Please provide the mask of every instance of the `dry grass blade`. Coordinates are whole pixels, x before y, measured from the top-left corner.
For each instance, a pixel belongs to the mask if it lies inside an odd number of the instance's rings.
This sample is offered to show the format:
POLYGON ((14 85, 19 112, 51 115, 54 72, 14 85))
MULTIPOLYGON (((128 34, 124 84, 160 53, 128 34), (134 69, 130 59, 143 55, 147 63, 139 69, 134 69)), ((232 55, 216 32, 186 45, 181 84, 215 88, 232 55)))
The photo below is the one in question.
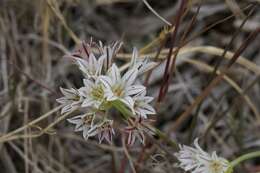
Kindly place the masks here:
POLYGON ((123 149, 125 154, 129 162, 131 169, 133 173, 137 173, 132 159, 128 151, 127 147, 125 143, 126 140, 124 138, 122 139, 123 149))
POLYGON ((260 31, 260 28, 258 28, 248 36, 247 40, 240 46, 231 59, 226 67, 221 74, 212 80, 212 81, 203 91, 188 108, 181 114, 175 122, 171 129, 171 130, 175 131, 190 115, 194 108, 203 101, 204 98, 208 96, 208 95, 215 86, 220 83, 224 75, 225 71, 227 71, 235 62, 239 57, 242 52, 246 49, 250 42, 254 40, 257 36, 260 31))
MULTIPOLYGON (((192 47, 184 47, 180 49, 178 54, 180 57, 179 59, 178 57, 177 65, 183 61, 183 55, 185 55, 191 53, 195 53, 197 52, 209 54, 218 56, 219 58, 225 58, 228 60, 230 60, 234 55, 234 53, 228 50, 224 56, 225 57, 222 57, 224 49, 212 46, 196 46, 192 47)), ((256 75, 260 74, 260 67, 256 64, 252 62, 245 57, 241 56, 239 56, 238 60, 234 63, 237 63, 246 68, 247 70, 252 72, 256 74, 256 75)), ((160 59, 165 59, 168 51, 168 49, 163 49, 160 55, 159 56, 160 59)), ((117 58, 122 59, 129 59, 131 55, 129 54, 119 54, 117 58)), ((145 54, 140 57, 140 58, 147 57, 153 58, 156 57, 156 53, 153 53, 149 54, 145 54)), ((124 69, 128 67, 128 65, 125 65, 124 69)))
POLYGON ((23 126, 8 133, 4 135, 0 136, 0 143, 7 141, 5 140, 17 134, 18 133, 19 133, 28 128, 36 124, 44 119, 48 118, 49 116, 58 111, 59 111, 62 106, 59 106, 55 108, 48 112, 36 119, 28 123, 23 126))
MULTIPOLYGON (((221 58, 221 56, 224 50, 221 48, 216 47, 212 46, 196 46, 194 47, 186 47, 181 50, 180 51, 180 55, 193 52, 198 52, 205 53, 218 56, 221 58)), ((256 75, 260 74, 260 67, 256 64, 252 62, 246 58, 242 56, 239 56, 238 60, 235 62, 238 63, 246 68, 250 71, 254 72, 256 75)), ((224 58, 231 60, 231 59, 234 55, 234 53, 230 51, 226 51, 228 52, 224 55, 224 58)))
POLYGON ((66 21, 60 11, 58 7, 58 2, 54 0, 46 0, 47 3, 50 8, 60 21, 64 27, 67 31, 68 33, 76 44, 80 44, 81 41, 71 29, 68 25, 66 21))
MULTIPOLYGON (((259 36, 256 36, 260 29, 259 15, 260 16, 259 3, 253 0, 250 1, 226 0, 224 1, 205 1, 205 0, 171 1, 171 0, 155 1, 155 0, 96 0, 97 1, 61 0, 38 0, 38 1, 0 0, 0 173, 60 173, 83 172, 103 173, 103 172, 117 173, 168 173, 168 172, 181 172, 180 168, 175 167, 178 161, 174 155, 179 151, 179 143, 191 146, 195 138, 198 138, 202 148, 208 152, 215 151, 220 156, 230 161, 241 153, 258 150, 260 145, 259 135, 260 109, 259 110, 260 94, 260 63, 259 36), (67 100, 81 105, 76 112, 64 114, 59 113, 62 106, 57 106, 56 100, 61 94, 59 88, 73 88, 75 91, 89 91, 81 87, 86 85, 82 80, 88 78, 86 74, 80 72, 89 67, 99 68, 89 57, 91 51, 101 64, 100 54, 107 60, 111 49, 103 47, 121 40, 123 43, 118 53, 111 60, 118 65, 121 77, 129 70, 129 64, 133 67, 135 63, 139 67, 156 66, 145 73, 138 74, 134 85, 143 85, 147 96, 157 97, 161 86, 161 103, 156 102, 156 98, 148 104, 155 109, 156 114, 147 116, 150 120, 147 125, 145 119, 139 121, 131 121, 120 120, 125 111, 132 117, 132 113, 123 106, 117 109, 117 105, 106 105, 108 108, 105 114, 93 118, 93 124, 101 125, 100 120, 113 119, 113 125, 110 126, 114 129, 115 135, 111 135, 111 131, 108 132, 109 140, 101 128, 95 131, 99 135, 84 138, 81 128, 89 128, 79 123, 79 129, 65 119, 83 115, 90 110, 81 104, 81 99, 87 100, 88 96, 67 100), (90 63, 79 70, 77 62, 63 55, 82 55, 86 53, 86 62, 90 63), (139 50, 136 63, 132 61, 133 47, 139 50), (121 142, 124 136, 127 142, 135 140, 134 146, 121 142), (83 46, 80 48, 81 44, 91 42, 91 47, 83 46), (139 129, 138 124, 144 120, 144 124, 139 129), (145 138, 145 146, 140 143, 145 138), (90 48, 87 52, 82 49, 90 48), (128 124, 130 129, 124 128, 128 124), (98 140, 104 139, 100 144, 98 140), (155 61, 149 65, 149 61, 155 61), (143 133, 135 133, 142 130, 143 133), (250 35, 253 31, 255 35, 250 35), (103 46, 98 46, 102 42, 103 46), (132 134, 128 130, 133 130, 132 134)), ((258 159, 253 159, 244 165, 235 168, 234 172, 259 172, 258 159)), ((102 75, 107 76, 107 70, 110 63, 108 60, 101 70, 102 75)), ((136 111, 139 101, 124 100, 133 103, 133 111, 136 111)), ((77 119, 85 125, 86 119, 77 119)), ((102 114, 104 111, 97 112, 102 114)))
MULTIPOLYGON (((252 111, 255 115, 257 119, 260 119, 260 115, 258 111, 256 106, 255 106, 253 102, 247 94, 245 94, 243 90, 236 82, 226 75, 224 75, 223 78, 226 82, 238 92, 245 100, 248 105, 252 110, 252 111)), ((209 65, 208 65, 205 63, 201 62, 197 60, 189 59, 183 60, 188 63, 193 64, 199 68, 197 69, 203 70, 201 71, 212 72, 214 71, 214 68, 209 65)), ((219 71, 215 72, 219 75, 222 73, 219 71)))
POLYGON ((148 0, 142 0, 143 2, 147 7, 147 9, 148 7, 150 11, 154 14, 156 15, 154 16, 156 16, 165 23, 170 26, 172 26, 172 24, 165 19, 156 12, 150 5, 147 1, 148 0))

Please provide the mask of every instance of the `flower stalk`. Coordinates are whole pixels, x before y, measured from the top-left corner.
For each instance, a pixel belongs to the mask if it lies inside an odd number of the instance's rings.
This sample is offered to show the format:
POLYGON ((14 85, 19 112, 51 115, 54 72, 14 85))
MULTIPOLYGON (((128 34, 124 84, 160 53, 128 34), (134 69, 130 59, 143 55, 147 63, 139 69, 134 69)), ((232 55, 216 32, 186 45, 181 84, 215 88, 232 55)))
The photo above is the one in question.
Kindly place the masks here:
POLYGON ((235 166, 239 165, 241 162, 251 159, 255 158, 260 157, 260 151, 256 151, 248 153, 242 155, 230 162, 230 168, 224 173, 232 173, 235 166))

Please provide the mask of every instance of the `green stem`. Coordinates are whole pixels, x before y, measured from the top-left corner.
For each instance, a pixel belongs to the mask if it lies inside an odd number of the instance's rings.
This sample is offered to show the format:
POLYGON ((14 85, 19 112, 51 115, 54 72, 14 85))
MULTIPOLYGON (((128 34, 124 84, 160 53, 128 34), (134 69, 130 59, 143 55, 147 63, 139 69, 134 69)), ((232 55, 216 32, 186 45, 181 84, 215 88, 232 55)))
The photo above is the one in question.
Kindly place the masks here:
POLYGON ((242 162, 246 160, 258 157, 260 157, 260 151, 254 151, 256 152, 251 152, 238 157, 239 158, 237 158, 230 163, 231 166, 234 167, 241 163, 242 162))
POLYGON ((238 165, 242 162, 246 160, 252 159, 253 158, 260 157, 260 151, 256 151, 254 152, 248 153, 241 156, 240 156, 234 160, 230 162, 229 166, 230 165, 228 169, 225 173, 231 173, 233 172, 233 168, 238 165))
POLYGON ((121 101, 116 100, 112 102, 112 104, 121 114, 126 121, 129 117, 133 116, 132 115, 131 111, 127 109, 121 101))

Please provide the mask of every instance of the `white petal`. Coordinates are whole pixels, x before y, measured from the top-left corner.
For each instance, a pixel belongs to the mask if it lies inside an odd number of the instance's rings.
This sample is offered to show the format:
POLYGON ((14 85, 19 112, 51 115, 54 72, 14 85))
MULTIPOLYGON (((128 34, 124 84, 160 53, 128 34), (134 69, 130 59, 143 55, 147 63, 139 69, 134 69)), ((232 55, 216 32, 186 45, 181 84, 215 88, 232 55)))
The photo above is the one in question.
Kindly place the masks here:
POLYGON ((84 126, 82 130, 83 130, 83 138, 87 140, 89 136, 88 134, 89 128, 88 128, 84 126))
POLYGON ((115 83, 119 82, 121 78, 119 69, 118 68, 115 64, 113 64, 110 71, 111 79, 112 77, 112 82, 115 83))
POLYGON ((136 47, 134 47, 131 60, 129 68, 130 67, 131 68, 135 66, 137 61, 138 55, 138 51, 136 47))
POLYGON ((109 101, 113 101, 118 99, 120 97, 115 96, 113 92, 110 90, 111 91, 106 91, 105 94, 106 100, 109 101))
POLYGON ((150 70, 156 66, 158 64, 154 62, 147 62, 145 59, 139 68, 138 73, 139 71, 139 75, 140 74, 144 73, 150 70))
POLYGON ((88 98, 84 99, 84 100, 81 106, 84 107, 88 107, 92 106, 95 102, 95 101, 89 98, 88 98))
POLYGON ((67 98, 74 98, 77 93, 77 90, 73 89, 74 88, 69 89, 65 89, 61 87, 60 88, 60 89, 63 95, 67 98))
POLYGON ((84 86, 89 87, 87 88, 92 88, 93 87, 95 83, 91 80, 87 79, 83 79, 83 82, 84 86))
POLYGON ((96 125, 92 127, 88 130, 88 135, 89 137, 94 136, 98 133, 98 129, 96 125))
POLYGON ((113 83, 112 82, 111 78, 107 76, 101 76, 97 79, 107 88, 111 88, 113 83))
POLYGON ((78 90, 79 92, 79 96, 83 97, 87 98, 85 97, 89 97, 90 93, 92 88, 88 86, 84 86, 86 87, 82 87, 78 90))
POLYGON ((62 97, 55 100, 59 103, 64 104, 69 102, 67 98, 66 97, 62 97))
POLYGON ((100 75, 103 67, 104 65, 104 61, 106 56, 105 55, 101 55, 98 60, 98 67, 97 74, 95 75, 100 75))
POLYGON ((145 113, 141 111, 140 112, 140 116, 145 119, 147 119, 148 118, 146 113, 145 113))
POLYGON ((134 102, 132 98, 128 96, 127 97, 119 99, 119 100, 125 104, 129 109, 131 109, 132 112, 134 112, 133 108, 134 106, 134 102))
POLYGON ((61 113, 62 114, 63 114, 70 111, 72 108, 70 104, 69 104, 67 105, 66 105, 62 108, 61 113))
POLYGON ((141 93, 145 91, 145 87, 141 85, 134 85, 126 87, 125 91, 126 95, 133 95, 141 93))
POLYGON ((146 96, 144 97, 143 98, 143 102, 148 103, 149 103, 155 98, 147 96, 146 96))
POLYGON ((71 107, 76 107, 80 105, 82 101, 83 100, 77 100, 79 101, 74 101, 71 103, 71 107))
POLYGON ((88 64, 91 69, 95 69, 97 66, 97 60, 94 54, 92 53, 90 53, 89 58, 89 63, 88 64))
POLYGON ((80 115, 67 119, 67 121, 73 124, 76 124, 80 122, 81 120, 82 122, 82 117, 84 117, 84 115, 80 115))
POLYGON ((147 105, 142 106, 141 109, 144 114, 156 114, 156 113, 155 109, 151 106, 147 104, 147 105))
POLYGON ((76 58, 77 65, 78 65, 80 70, 86 75, 89 76, 88 69, 88 62, 85 60, 80 58, 76 58))
POLYGON ((126 72, 122 78, 123 83, 124 81, 125 86, 129 86, 133 84, 134 83, 138 73, 137 69, 130 69, 130 70, 126 72))

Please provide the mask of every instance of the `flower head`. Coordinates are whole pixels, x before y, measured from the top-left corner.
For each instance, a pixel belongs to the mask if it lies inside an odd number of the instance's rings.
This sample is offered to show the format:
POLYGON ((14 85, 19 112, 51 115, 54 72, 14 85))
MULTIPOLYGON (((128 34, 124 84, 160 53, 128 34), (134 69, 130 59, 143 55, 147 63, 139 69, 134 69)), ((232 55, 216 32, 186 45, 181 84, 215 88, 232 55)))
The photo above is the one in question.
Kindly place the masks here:
POLYGON ((87 60, 79 58, 76 58, 77 66, 78 64, 79 68, 82 72, 88 79, 93 78, 97 78, 101 73, 102 68, 105 55, 101 55, 97 60, 95 56, 93 53, 90 53, 88 58, 87 60))
POLYGON ((97 81, 95 81, 87 79, 83 79, 84 87, 80 88, 79 91, 80 95, 81 95, 83 100, 82 105, 82 107, 91 107, 95 109, 99 109, 99 108, 104 101, 105 97, 104 96, 104 89, 103 84, 96 80, 97 81))
POLYGON ((63 105, 63 107, 61 112, 62 114, 70 111, 74 108, 79 107, 82 102, 82 98, 79 93, 78 90, 74 89, 73 88, 69 89, 60 88, 61 91, 64 96, 65 97, 62 97, 55 100, 63 105))
POLYGON ((132 145, 134 144, 136 139, 137 139, 143 144, 145 144, 145 133, 153 133, 150 131, 146 128, 146 123, 150 122, 150 120, 141 118, 142 117, 134 117, 136 118, 132 118, 133 121, 129 121, 128 123, 128 127, 125 128, 125 132, 127 133, 127 143, 128 145, 132 145))
POLYGON ((146 91, 143 92, 133 97, 134 103, 134 109, 135 113, 139 116, 141 116, 141 117, 146 119, 148 114, 149 115, 156 114, 156 112, 154 108, 149 104, 153 99, 153 97, 147 96, 146 95, 146 91))
POLYGON ((106 73, 107 69, 111 66, 113 57, 114 57, 121 47, 122 46, 122 42, 116 42, 110 45, 104 45, 100 40, 99 44, 98 44, 91 39, 89 43, 83 42, 70 54, 66 55, 66 57, 69 57, 75 59, 77 64, 79 68, 87 78, 95 78, 100 75, 102 74, 102 72, 106 73))
POLYGON ((105 96, 108 101, 112 101, 119 100, 125 104, 129 109, 133 110, 134 102, 133 98, 131 96, 135 95, 144 91, 145 87, 141 85, 135 85, 134 83, 136 79, 138 73, 137 69, 131 69, 125 73, 122 77, 118 68, 114 63, 110 69, 109 68, 108 75, 106 76, 102 76, 98 79, 104 84, 105 90, 105 96))
POLYGON ((213 152, 211 155, 203 150, 201 148, 198 143, 198 139, 197 138, 194 142, 195 148, 183 145, 180 145, 180 151, 177 153, 175 155, 180 162, 179 166, 186 171, 189 171, 193 173, 225 173, 229 166, 229 162, 225 159, 217 156, 216 152, 213 152))
POLYGON ((68 119, 69 122, 75 125, 75 131, 82 131, 84 139, 88 139, 89 137, 98 136, 99 142, 106 141, 112 144, 112 138, 115 133, 113 126, 113 120, 107 119, 113 117, 110 114, 110 108, 114 108, 120 112, 122 120, 127 121, 129 126, 125 129, 128 135, 128 143, 132 145, 137 137, 143 144, 145 140, 144 134, 146 130, 145 124, 147 120, 147 116, 155 113, 155 111, 150 104, 153 98, 146 95, 146 88, 142 85, 136 84, 136 80, 139 75, 151 69, 155 63, 151 63, 146 60, 140 60, 138 57, 138 52, 136 48, 134 48, 130 65, 127 70, 120 71, 119 68, 113 60, 116 56, 122 44, 120 41, 110 45, 103 45, 103 42, 96 43, 91 40, 90 43, 82 42, 77 49, 67 56, 75 60, 78 67, 84 76, 83 82, 84 86, 78 89, 60 89, 64 96, 56 100, 63 105, 62 113, 68 112, 74 108, 83 113, 80 115, 68 119))
POLYGON ((97 132, 99 140, 99 144, 100 143, 105 139, 107 142, 112 143, 112 138, 115 133, 114 129, 113 128, 113 120, 109 120, 107 119, 105 120, 104 120, 101 124, 97 126, 97 132))
POLYGON ((135 48, 134 47, 131 60, 129 68, 134 68, 138 70, 138 74, 141 74, 146 72, 150 70, 157 65, 156 64, 155 62, 148 61, 148 58, 140 59, 138 54, 138 50, 135 48))
POLYGON ((77 132, 79 131, 83 131, 83 136, 86 140, 87 139, 90 137, 95 135, 97 133, 92 129, 96 129, 96 125, 94 123, 95 114, 85 114, 83 115, 79 115, 69 119, 68 120, 70 123, 75 124, 75 129, 73 130, 77 132))

